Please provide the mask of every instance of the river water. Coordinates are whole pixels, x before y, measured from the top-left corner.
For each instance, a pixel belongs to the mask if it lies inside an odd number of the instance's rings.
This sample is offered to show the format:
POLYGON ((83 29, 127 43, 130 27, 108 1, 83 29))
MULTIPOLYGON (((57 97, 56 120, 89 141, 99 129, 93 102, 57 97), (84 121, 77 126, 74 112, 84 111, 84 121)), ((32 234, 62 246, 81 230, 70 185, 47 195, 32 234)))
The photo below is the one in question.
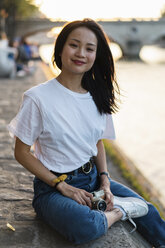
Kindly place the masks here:
POLYGON ((121 89, 122 97, 121 96, 122 103, 120 107, 120 111, 114 115, 114 119, 117 138, 115 142, 128 157, 133 161, 136 166, 142 173, 161 194, 161 201, 165 207, 165 64, 148 64, 140 62, 118 62, 116 66, 117 68, 118 81, 121 89))
MULTIPOLYGON (((165 49, 154 46, 142 48, 140 55, 143 61, 116 61, 116 70, 117 78, 121 91, 122 96, 121 97, 122 104, 120 106, 120 111, 114 115, 114 119, 116 134, 116 144, 129 159, 133 161, 136 166, 150 182, 160 193, 160 200, 165 207, 165 49)), ((40 52, 43 59, 49 64, 53 46, 51 45, 41 47, 40 52)), ((115 46, 113 52, 117 60, 120 56, 120 49, 118 53, 115 46)))

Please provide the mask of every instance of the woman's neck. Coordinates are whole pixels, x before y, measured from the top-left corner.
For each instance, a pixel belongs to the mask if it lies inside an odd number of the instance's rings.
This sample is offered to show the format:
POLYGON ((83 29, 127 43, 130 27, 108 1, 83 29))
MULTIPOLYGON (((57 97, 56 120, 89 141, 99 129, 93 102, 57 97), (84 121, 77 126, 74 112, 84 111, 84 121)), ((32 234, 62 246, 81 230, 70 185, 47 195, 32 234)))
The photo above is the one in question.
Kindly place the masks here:
POLYGON ((67 73, 67 77, 64 73, 60 72, 62 73, 56 78, 58 82, 62 84, 64 86, 72 91, 79 93, 87 93, 87 91, 83 88, 81 84, 82 76, 78 75, 68 75, 67 73))

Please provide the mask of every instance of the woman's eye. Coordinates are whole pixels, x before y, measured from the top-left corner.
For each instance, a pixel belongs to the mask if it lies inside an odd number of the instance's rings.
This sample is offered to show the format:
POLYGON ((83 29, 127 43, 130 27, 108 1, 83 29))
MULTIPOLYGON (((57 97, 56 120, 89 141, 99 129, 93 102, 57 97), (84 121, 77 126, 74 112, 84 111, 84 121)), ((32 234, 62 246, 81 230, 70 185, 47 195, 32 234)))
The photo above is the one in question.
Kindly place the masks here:
POLYGON ((95 50, 91 48, 87 48, 87 51, 92 52, 95 50))
POLYGON ((76 48, 77 46, 77 45, 72 43, 71 45, 70 43, 70 46, 76 48))

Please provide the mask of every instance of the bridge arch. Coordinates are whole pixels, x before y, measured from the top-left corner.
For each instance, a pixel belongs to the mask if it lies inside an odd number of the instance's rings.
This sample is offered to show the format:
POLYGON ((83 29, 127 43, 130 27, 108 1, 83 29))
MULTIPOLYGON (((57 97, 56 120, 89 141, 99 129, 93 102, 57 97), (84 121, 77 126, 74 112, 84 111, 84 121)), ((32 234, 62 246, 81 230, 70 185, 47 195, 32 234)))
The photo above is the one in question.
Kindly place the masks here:
POLYGON ((128 40, 126 40, 124 44, 123 40, 122 43, 120 40, 112 38, 112 36, 108 36, 111 42, 115 43, 120 47, 122 54, 123 58, 125 58, 126 59, 131 57, 132 58, 137 58, 135 59, 139 58, 140 51, 143 46, 144 45, 140 42, 142 41, 132 39, 128 40))
POLYGON ((165 30, 164 33, 161 34, 157 37, 155 37, 155 43, 165 48, 165 30))

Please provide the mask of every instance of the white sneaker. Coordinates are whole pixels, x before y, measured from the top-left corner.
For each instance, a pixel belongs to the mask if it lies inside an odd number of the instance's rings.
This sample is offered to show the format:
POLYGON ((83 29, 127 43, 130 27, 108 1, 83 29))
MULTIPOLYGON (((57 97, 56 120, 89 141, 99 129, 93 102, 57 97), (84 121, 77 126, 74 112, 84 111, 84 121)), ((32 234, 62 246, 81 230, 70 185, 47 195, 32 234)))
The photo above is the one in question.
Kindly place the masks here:
POLYGON ((114 208, 117 208, 118 205, 123 211, 124 209, 125 215, 120 219, 124 221, 127 220, 128 220, 133 224, 134 228, 130 233, 134 232, 136 229, 137 228, 135 223, 132 219, 132 218, 136 218, 144 216, 148 213, 148 205, 142 200, 138 198, 132 197, 120 197, 114 196, 114 208))

